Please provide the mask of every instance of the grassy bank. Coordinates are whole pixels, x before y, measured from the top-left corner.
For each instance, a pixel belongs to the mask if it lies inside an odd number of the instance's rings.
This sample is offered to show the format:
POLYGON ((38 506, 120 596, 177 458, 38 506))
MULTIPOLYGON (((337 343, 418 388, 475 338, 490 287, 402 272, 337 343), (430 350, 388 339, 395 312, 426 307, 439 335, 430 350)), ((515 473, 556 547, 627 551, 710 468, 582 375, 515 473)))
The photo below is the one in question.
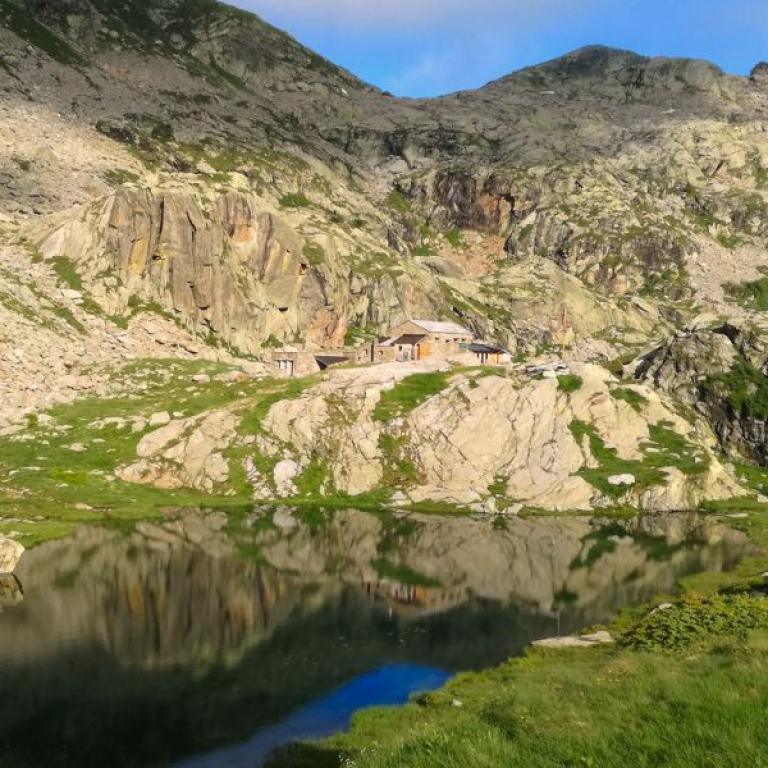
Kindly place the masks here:
POLYGON ((763 737, 768 694, 768 635, 758 634, 728 648, 703 648, 690 656, 603 649, 536 652, 487 672, 461 675, 441 690, 399 709, 373 709, 358 716, 350 733, 320 745, 299 746, 275 764, 283 766, 381 768, 492 768, 498 766, 606 768, 630 766, 682 768, 766 765, 768 746, 763 737))
POLYGON ((216 381, 216 376, 228 372, 228 366, 200 361, 150 360, 131 363, 108 374, 123 381, 125 394, 103 398, 87 398, 53 408, 46 413, 31 418, 24 432, 0 439, 0 534, 12 533, 27 547, 67 535, 80 524, 131 526, 138 520, 159 519, 167 507, 235 506, 253 503, 248 488, 229 487, 229 494, 219 499, 195 490, 166 490, 123 482, 113 474, 118 466, 134 461, 139 440, 155 429, 148 420, 153 413, 164 412, 191 417, 210 409, 243 404, 258 420, 276 398, 293 396, 296 382, 268 380, 216 381))
MULTIPOLYGON (((245 440, 261 433, 261 424, 274 403, 296 397, 318 380, 314 377, 290 379, 242 379, 228 376, 233 370, 230 366, 204 361, 138 360, 114 370, 92 371, 123 383, 119 393, 104 397, 86 397, 31 416, 23 429, 0 439, 0 534, 12 535, 28 547, 68 535, 79 525, 107 525, 130 529, 137 521, 161 519, 168 510, 192 507, 228 508, 235 535, 240 509, 254 507, 253 490, 246 479, 243 461, 249 457, 265 477, 270 477, 280 457, 264 455, 245 440), (188 489, 171 490, 124 482, 115 475, 117 468, 134 462, 139 441, 159 427, 150 420, 154 414, 167 414, 166 418, 190 418, 221 407, 232 409, 239 415, 238 436, 224 452, 230 468, 229 477, 211 494, 188 489)), ((272 504, 311 509, 355 508, 383 512, 405 465, 400 466, 390 484, 360 496, 345 495, 328 486, 328 466, 318 457, 297 480, 300 498, 275 500, 272 504)), ((389 419, 401 416, 447 385, 447 373, 410 376, 387 394, 379 417, 389 419)), ((467 510, 438 501, 414 505, 413 511, 444 514, 467 514, 467 510)))
MULTIPOLYGON (((768 557, 760 555, 744 560, 733 573, 702 574, 688 578, 673 607, 659 611, 648 605, 628 610, 610 627, 617 641, 613 646, 565 650, 533 649, 495 669, 459 675, 440 691, 418 697, 401 708, 372 708, 356 715, 349 731, 322 742, 296 745, 275 757, 269 768, 489 768, 519 766, 526 768, 613 768, 628 765, 652 768, 720 768, 768 765, 768 743, 764 742, 765 713, 768 709, 768 599, 765 595, 768 557)), ((716 511, 738 517, 722 519, 746 531, 760 546, 768 546, 768 506, 745 500, 716 511)))

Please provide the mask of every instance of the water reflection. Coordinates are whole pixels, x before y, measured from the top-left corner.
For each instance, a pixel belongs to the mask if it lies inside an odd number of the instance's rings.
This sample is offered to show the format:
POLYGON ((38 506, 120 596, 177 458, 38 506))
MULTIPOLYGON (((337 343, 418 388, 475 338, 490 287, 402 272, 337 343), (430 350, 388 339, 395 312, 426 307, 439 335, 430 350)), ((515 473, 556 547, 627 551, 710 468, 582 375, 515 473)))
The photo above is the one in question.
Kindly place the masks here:
POLYGON ((400 700, 412 689, 398 670, 409 669, 441 681, 445 673, 497 663, 535 639, 610 619, 620 607, 672 590, 681 576, 697 571, 731 568, 751 548, 744 536, 693 516, 657 517, 623 526, 596 527, 585 519, 512 520, 503 531, 486 521, 457 518, 375 516, 354 510, 326 513, 280 510, 271 521, 255 509, 232 536, 224 513, 176 512, 164 525, 143 524, 131 535, 100 529, 82 529, 71 538, 26 552, 14 580, 0 583, 0 686, 15 695, 0 698, 0 764, 19 766, 158 766, 244 742, 204 765, 227 765, 225 753, 257 763, 258 747, 311 733, 309 723, 322 723, 324 731, 344 726, 351 707, 334 709, 334 691, 375 691, 366 702, 400 700), (363 684, 375 670, 384 670, 373 688, 363 684))

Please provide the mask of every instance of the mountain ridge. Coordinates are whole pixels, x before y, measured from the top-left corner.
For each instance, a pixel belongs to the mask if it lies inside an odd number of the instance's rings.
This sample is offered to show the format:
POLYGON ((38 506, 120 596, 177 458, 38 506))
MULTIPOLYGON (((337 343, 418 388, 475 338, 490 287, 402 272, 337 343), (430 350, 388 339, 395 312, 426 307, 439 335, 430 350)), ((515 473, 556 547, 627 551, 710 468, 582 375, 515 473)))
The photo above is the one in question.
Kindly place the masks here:
MULTIPOLYGON (((593 45, 495 80, 482 88, 431 99, 401 99, 385 94, 332 64, 252 14, 206 0, 171 0, 149 4, 111 0, 0 0, 0 141, 7 151, 0 163, 0 215, 8 261, 35 258, 54 284, 65 262, 88 307, 129 328, 149 309, 216 350, 268 361, 274 345, 297 344, 322 349, 373 338, 412 315, 455 321, 523 356, 566 345, 591 360, 624 357, 705 316, 750 312, 732 299, 718 264, 738 265, 744 284, 761 280, 768 212, 768 92, 759 79, 729 75, 706 61, 654 57, 593 45)), ((22 303, 34 300, 12 282, 6 290, 22 303)), ((82 307, 67 307, 83 325, 82 307)))

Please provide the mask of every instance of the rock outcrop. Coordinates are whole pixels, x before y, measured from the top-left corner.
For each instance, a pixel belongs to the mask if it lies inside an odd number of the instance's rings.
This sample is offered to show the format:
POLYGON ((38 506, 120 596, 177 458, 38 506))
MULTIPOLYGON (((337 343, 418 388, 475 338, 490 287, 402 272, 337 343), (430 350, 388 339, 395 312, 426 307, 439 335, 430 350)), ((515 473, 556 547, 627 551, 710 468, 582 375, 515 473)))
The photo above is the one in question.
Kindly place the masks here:
POLYGON ((723 450, 737 458, 753 460, 765 465, 768 460, 768 410, 765 405, 768 388, 766 369, 768 354, 763 331, 756 327, 726 324, 682 332, 627 367, 627 372, 638 380, 647 382, 694 409, 714 432, 723 450))
POLYGON ((750 75, 750 79, 757 84, 768 84, 768 62, 763 62, 758 63, 751 71, 750 75))
POLYGON ((138 447, 139 462, 118 471, 123 480, 149 482, 161 487, 227 488, 227 447, 239 446, 245 475, 257 498, 291 498, 303 493, 319 499, 340 494, 352 497, 375 492, 391 497, 394 504, 439 501, 491 510, 538 508, 550 510, 588 510, 622 503, 648 510, 695 509, 702 501, 736 496, 741 490, 714 456, 715 436, 696 430, 649 387, 622 387, 605 369, 592 365, 574 366, 576 386, 564 387, 557 378, 533 378, 522 374, 490 375, 455 372, 440 362, 425 362, 333 371, 325 380, 298 395, 275 402, 260 424, 258 434, 236 440, 233 411, 212 411, 189 422, 175 421, 144 437, 138 447), (381 399, 397 397, 397 388, 423 376, 443 384, 413 409, 382 416, 381 399), (206 424, 227 423, 216 439, 195 440, 206 424), (193 425, 197 431, 183 438, 193 425))
POLYGON ((83 274, 94 297, 109 314, 128 315, 132 307, 155 306, 199 334, 211 334, 244 353, 261 353, 263 340, 270 338, 291 339, 307 332, 309 342, 321 346, 341 345, 346 333, 348 290, 338 282, 330 296, 324 270, 311 265, 304 253, 305 241, 276 215, 262 211, 258 200, 243 194, 227 193, 208 205, 192 194, 125 189, 91 206, 44 237, 39 246, 44 255, 68 254, 83 274))
POLYGON ((131 13, 121 4, 78 0, 63 12, 46 3, 21 3, 46 29, 46 36, 32 36, 17 11, 0 18, 3 54, 0 141, 10 150, 0 162, 0 214, 32 224, 23 231, 49 257, 74 259, 98 305, 122 318, 133 303, 161 310, 195 332, 253 356, 275 341, 334 347, 345 339, 373 335, 406 316, 432 314, 459 319, 483 335, 524 351, 597 332, 623 343, 629 329, 645 338, 688 311, 678 300, 697 296, 697 275, 722 252, 764 248, 768 232, 764 189, 768 150, 764 121, 767 96, 747 78, 731 77, 707 62, 657 58, 592 46, 503 78, 479 90, 433 100, 407 101, 381 93, 254 17, 222 6, 191 6, 178 0, 154 0, 131 13), (541 292, 536 278, 551 283, 550 264, 573 279, 541 292), (602 302, 598 313, 572 312, 575 286, 582 292, 580 304, 602 302), (564 315, 580 318, 563 329, 553 328, 564 315), (627 311, 640 294, 647 311, 627 311), (170 83, 161 93, 153 86, 162 78, 170 83))
POLYGON ((171 489, 187 487, 210 492, 229 478, 229 466, 221 452, 233 442, 238 421, 234 414, 225 410, 219 410, 197 417, 173 420, 159 429, 146 435, 139 443, 137 449, 138 462, 117 469, 117 475, 127 482, 153 485, 158 488, 171 489))
POLYGON ((22 544, 12 539, 0 537, 0 576, 12 574, 16 568, 25 550, 22 544))

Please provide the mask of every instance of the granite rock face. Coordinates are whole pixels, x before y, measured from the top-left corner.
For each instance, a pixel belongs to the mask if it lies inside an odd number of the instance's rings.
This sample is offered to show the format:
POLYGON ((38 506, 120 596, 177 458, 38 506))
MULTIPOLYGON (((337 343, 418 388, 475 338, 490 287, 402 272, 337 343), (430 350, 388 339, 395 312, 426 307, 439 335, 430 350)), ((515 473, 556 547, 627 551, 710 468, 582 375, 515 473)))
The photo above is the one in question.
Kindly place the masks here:
POLYGON ((682 332, 627 367, 637 380, 651 383, 660 390, 683 401, 695 410, 716 435, 723 450, 736 458, 749 459, 764 465, 768 462, 768 416, 763 405, 768 379, 765 375, 768 355, 764 334, 754 326, 725 324, 711 328, 682 332))
POLYGON ((210 333, 246 353, 261 351, 261 342, 271 336, 287 338, 308 330, 316 343, 329 346, 342 344, 346 327, 341 311, 347 302, 346 292, 338 291, 330 298, 324 273, 313 269, 303 254, 303 240, 277 216, 261 211, 255 198, 233 193, 218 198, 211 206, 189 194, 124 189, 90 207, 81 217, 63 224, 40 243, 43 254, 67 253, 82 270, 97 299, 112 313, 126 314, 131 305, 156 305, 200 334, 210 333), (97 276, 110 275, 108 283, 97 276))
POLYGON ((764 69, 756 66, 752 80, 729 76, 707 62, 656 58, 593 46, 497 80, 481 89, 432 100, 400 100, 367 85, 258 19, 218 4, 157 0, 140 6, 79 0, 62 4, 14 0, 14 4, 46 26, 51 38, 42 47, 10 13, 1 23, 6 98, 0 109, 0 142, 6 137, 8 160, 0 159, 0 212, 32 224, 24 234, 50 258, 74 258, 98 304, 123 317, 129 304, 158 307, 195 332, 254 355, 270 340, 333 347, 364 332, 374 335, 411 314, 453 316, 483 335, 524 350, 557 340, 559 317, 576 338, 630 328, 645 336, 658 325, 657 311, 677 322, 666 302, 700 297, 698 278, 733 249, 745 265, 747 248, 764 246, 768 232, 762 170, 768 166, 768 140, 763 121, 768 96, 754 86, 764 69), (566 273, 586 298, 601 300, 599 329, 577 327, 565 283, 550 276, 549 264, 566 273), (640 294, 651 313, 644 319, 620 316, 640 294), (538 280, 549 283, 550 305, 538 302, 538 280))
POLYGON ((16 568, 25 550, 23 546, 15 540, 7 538, 0 538, 0 575, 5 575, 12 574, 16 568))
MULTIPOLYGON (((341 494, 352 497, 373 492, 389 494, 397 503, 444 502, 492 510, 530 508, 553 510, 591 510, 622 503, 645 510, 670 511, 695 508, 704 500, 731 498, 741 490, 714 455, 715 436, 698 432, 649 387, 632 387, 633 397, 615 395, 618 383, 606 370, 592 364, 574 367, 581 383, 577 391, 565 392, 557 378, 536 379, 522 375, 476 375, 453 372, 443 363, 426 361, 333 371, 326 379, 298 395, 275 402, 261 423, 259 436, 248 444, 250 453, 243 466, 256 498, 294 498, 301 487, 318 499, 341 494), (445 376, 445 387, 402 415, 383 420, 377 408, 383 396, 414 375, 445 376), (684 455, 664 448, 669 441, 684 447, 684 455), (257 468, 273 466, 271 475, 257 468)), ((175 488, 188 486, 225 489, 228 472, 225 457, 235 438, 235 417, 227 411, 211 411, 194 421, 202 426, 226 421, 227 429, 201 453, 192 437, 183 437, 189 425, 176 421, 144 437, 137 448, 139 462, 119 471, 122 479, 175 488), (217 481, 206 468, 214 457, 223 465, 217 481)))
POLYGON ((117 475, 127 482, 153 485, 158 488, 173 489, 187 487, 210 492, 229 478, 229 466, 221 452, 233 442, 238 421, 234 414, 221 410, 188 419, 175 420, 143 437, 137 448, 138 462, 117 469, 117 475))

